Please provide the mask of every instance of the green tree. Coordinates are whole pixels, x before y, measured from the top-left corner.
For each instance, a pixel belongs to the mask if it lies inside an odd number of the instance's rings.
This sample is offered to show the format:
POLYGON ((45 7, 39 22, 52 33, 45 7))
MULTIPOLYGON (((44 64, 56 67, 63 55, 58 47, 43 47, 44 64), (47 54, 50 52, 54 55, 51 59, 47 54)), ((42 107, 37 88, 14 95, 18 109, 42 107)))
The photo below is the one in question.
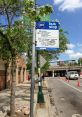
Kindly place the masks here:
MULTIPOLYGON (((39 7, 36 7, 36 9, 31 9, 31 11, 28 4, 27 4, 24 10, 30 15, 27 15, 27 16, 29 20, 28 20, 29 22, 31 18, 31 23, 32 25, 32 21, 42 21, 47 20, 45 21, 50 21, 50 12, 54 11, 53 10, 52 7, 48 5, 39 7)), ((53 58, 58 58, 59 54, 65 52, 63 51, 67 50, 67 45, 69 42, 67 36, 67 34, 61 27, 59 31, 60 32, 59 35, 59 50, 53 51, 40 51, 40 53, 43 57, 44 55, 44 58, 48 61, 47 64, 48 64, 47 66, 45 63, 44 68, 48 68, 49 64, 49 61, 53 58)), ((31 61, 31 55, 29 58, 29 65, 26 66, 28 66, 27 69, 29 67, 30 69, 31 64, 30 59, 31 61)), ((29 3, 32 8, 33 6, 33 2, 30 3, 30 1, 29 3)), ((30 41, 29 45, 33 44, 32 43, 32 41, 30 41)), ((31 48, 28 50, 31 51, 30 49, 33 49, 31 48)), ((29 52, 28 52, 29 54, 31 53, 29 52)), ((28 1, 30 0, 26 1, 28 2, 28 1)))
POLYGON ((78 61, 78 65, 82 65, 82 58, 79 58, 78 61))
POLYGON ((30 18, 31 22, 30 26, 32 29, 32 25, 33 21, 41 19, 40 18, 40 17, 51 12, 52 12, 52 7, 47 5, 45 6, 41 6, 43 7, 38 8, 38 14, 37 14, 35 9, 33 8, 34 4, 34 2, 29 0, 23 0, 25 1, 19 0, 0 0, 0 15, 3 15, 6 20, 7 24, 6 25, 0 24, 3 28, 0 29, 0 58, 7 61, 12 63, 12 70, 11 74, 12 74, 11 82, 12 80, 11 85, 11 94, 10 109, 10 113, 12 117, 14 116, 15 112, 15 84, 16 80, 14 76, 14 72, 16 65, 16 57, 22 52, 26 52, 28 49, 30 52, 29 48, 29 46, 31 50, 32 41, 29 41, 31 37, 31 35, 28 30, 29 30, 29 24, 27 28, 25 28, 24 23, 23 25, 22 21, 19 21, 19 17, 23 16, 23 14, 25 14, 30 18))

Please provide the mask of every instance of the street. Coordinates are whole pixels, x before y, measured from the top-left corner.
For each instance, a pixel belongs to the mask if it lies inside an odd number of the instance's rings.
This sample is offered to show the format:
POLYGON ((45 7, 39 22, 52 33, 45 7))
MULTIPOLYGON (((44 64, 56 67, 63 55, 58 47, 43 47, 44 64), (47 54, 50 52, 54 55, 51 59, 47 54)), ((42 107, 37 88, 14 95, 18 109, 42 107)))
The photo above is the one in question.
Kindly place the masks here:
POLYGON ((48 83, 48 87, 52 89, 52 92, 51 93, 54 99, 54 103, 55 103, 53 111, 53 113, 55 108, 56 108, 57 114, 59 117, 82 117, 82 84, 81 86, 82 82, 82 79, 80 79, 80 83, 79 86, 77 80, 73 80, 67 81, 64 77, 62 78, 49 78, 47 79, 48 83))

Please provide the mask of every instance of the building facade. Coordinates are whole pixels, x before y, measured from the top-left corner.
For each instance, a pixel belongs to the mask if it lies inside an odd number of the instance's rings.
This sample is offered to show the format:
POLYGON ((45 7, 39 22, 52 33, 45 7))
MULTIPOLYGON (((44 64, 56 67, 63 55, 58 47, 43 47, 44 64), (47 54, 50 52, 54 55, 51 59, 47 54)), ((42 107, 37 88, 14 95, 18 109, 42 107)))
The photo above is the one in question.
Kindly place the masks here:
MULTIPOLYGON (((2 90, 6 88, 9 88, 11 84, 11 77, 12 79, 11 74, 11 62, 9 65, 5 64, 7 63, 2 60, 0 60, 0 90, 2 90)), ((25 58, 19 57, 16 59, 16 65, 14 73, 14 77, 16 78, 16 84, 22 83, 26 81, 27 79, 26 65, 26 63, 24 59, 25 58)))

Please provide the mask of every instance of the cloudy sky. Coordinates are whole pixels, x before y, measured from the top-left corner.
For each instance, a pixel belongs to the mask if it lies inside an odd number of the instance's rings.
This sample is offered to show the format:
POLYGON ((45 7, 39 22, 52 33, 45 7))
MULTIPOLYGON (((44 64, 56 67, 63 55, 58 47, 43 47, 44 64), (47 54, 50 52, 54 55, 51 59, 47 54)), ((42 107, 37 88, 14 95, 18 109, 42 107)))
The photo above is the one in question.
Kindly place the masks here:
MULTIPOLYGON (((39 6, 42 5, 49 4, 53 6, 54 11, 51 15, 51 21, 54 20, 58 19, 60 23, 60 25, 64 30, 68 32, 68 35, 67 36, 69 40, 70 44, 68 46, 68 50, 64 53, 60 55, 60 60, 78 59, 78 58, 82 57, 82 0, 36 0, 36 1, 39 6)), ((0 16, 0 22, 4 22, 3 21, 6 22, 6 20, 4 21, 2 16, 2 19, 0 16)))
POLYGON ((78 59, 78 58, 82 57, 82 0, 37 0, 37 1, 39 5, 44 4, 48 4, 53 5, 54 11, 51 16, 51 20, 58 19, 60 22, 61 27, 66 31, 68 32, 68 35, 67 36, 70 42, 71 43, 66 46, 68 46, 68 50, 64 53, 60 55, 60 60, 78 59))

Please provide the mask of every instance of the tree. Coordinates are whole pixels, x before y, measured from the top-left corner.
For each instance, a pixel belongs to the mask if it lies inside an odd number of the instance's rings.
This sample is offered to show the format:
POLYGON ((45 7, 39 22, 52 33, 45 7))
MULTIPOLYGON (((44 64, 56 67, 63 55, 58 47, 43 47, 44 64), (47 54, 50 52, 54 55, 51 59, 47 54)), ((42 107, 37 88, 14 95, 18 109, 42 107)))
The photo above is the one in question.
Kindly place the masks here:
POLYGON ((82 65, 82 58, 79 58, 78 61, 78 65, 82 65))
MULTIPOLYGON (((0 24, 1 28, 0 29, 0 58, 9 62, 11 61, 12 63, 12 75, 11 93, 11 105, 10 103, 11 111, 11 115, 12 117, 15 113, 15 77, 13 77, 14 76, 15 62, 16 58, 19 54, 23 52, 27 52, 28 50, 28 55, 31 55, 32 43, 32 30, 33 22, 36 21, 40 21, 41 17, 46 15, 52 12, 53 10, 51 6, 47 5, 38 7, 36 11, 36 9, 34 9, 34 2, 31 0, 0 0, 0 16, 2 15, 5 19, 6 17, 6 24, 0 24), (24 16, 25 15, 30 19, 28 25, 27 23, 26 27, 22 21, 24 20, 20 20, 20 17, 24 16), (31 30, 29 33, 29 29, 31 30)), ((54 53, 56 57, 60 52, 64 52, 67 48, 66 43, 68 42, 64 32, 63 30, 60 30, 60 48, 62 48, 58 51, 41 51, 40 53, 49 61, 53 56, 54 53)), ((48 65, 48 63, 46 66, 47 69, 48 65)), ((31 56, 30 57, 31 59, 31 56)))
POLYGON ((12 73, 11 86, 11 96, 10 109, 10 113, 12 117, 14 116, 15 112, 15 84, 16 80, 14 76, 14 72, 16 65, 16 57, 22 52, 27 52, 25 51, 29 50, 29 44, 30 46, 32 42, 29 42, 29 40, 30 36, 29 38, 30 33, 28 32, 29 26, 29 24, 26 31, 26 29, 22 22, 22 21, 19 20, 20 17, 24 15, 22 14, 27 14, 27 15, 30 19, 31 20, 31 24, 30 27, 32 27, 32 25, 33 21, 41 19, 40 18, 40 17, 51 12, 52 12, 52 7, 47 5, 45 6, 41 6, 43 7, 38 8, 38 14, 37 14, 35 9, 33 9, 34 3, 33 1, 27 0, 21 1, 23 0, 1 0, 0 3, 0 16, 2 15, 5 19, 6 17, 6 24, 0 24, 1 28, 0 29, 0 58, 2 58, 2 59, 12 63, 11 66, 12 66, 12 70, 11 75, 12 73), (18 20, 17 22, 15 21, 18 20))

